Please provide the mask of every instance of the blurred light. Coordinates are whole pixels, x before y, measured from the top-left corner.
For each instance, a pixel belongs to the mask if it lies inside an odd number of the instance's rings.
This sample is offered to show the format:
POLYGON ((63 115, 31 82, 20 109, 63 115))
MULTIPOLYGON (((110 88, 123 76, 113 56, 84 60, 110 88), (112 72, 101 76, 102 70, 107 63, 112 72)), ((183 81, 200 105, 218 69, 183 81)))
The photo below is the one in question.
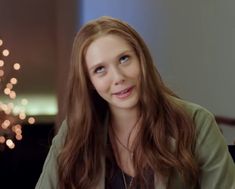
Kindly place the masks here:
POLYGON ((13 87, 12 83, 7 83, 6 87, 9 89, 12 89, 13 87))
POLYGON ((20 68, 21 67, 19 63, 15 63, 13 66, 15 70, 19 70, 20 68))
POLYGON ((7 129, 10 125, 10 121, 9 120, 5 120, 2 124, 3 125, 1 125, 3 129, 7 129))
POLYGON ((17 84, 17 79, 15 78, 11 78, 10 81, 12 84, 17 84))
POLYGON ((6 49, 5 48, 2 52, 3 56, 8 56, 10 53, 10 51, 6 49))
POLYGON ((18 115, 21 110, 21 106, 20 108, 18 105, 16 105, 13 110, 13 113, 16 115, 18 115))
POLYGON ((26 105, 28 104, 28 100, 24 98, 24 99, 21 100, 21 104, 25 106, 26 105))
POLYGON ((13 144, 13 141, 11 139, 7 139, 6 144, 9 146, 13 144))
POLYGON ((4 45, 3 44, 3 40, 1 38, 0 40, 0 46, 4 45))
POLYGON ((15 91, 10 91, 9 97, 12 99, 15 99, 16 98, 16 94, 15 91))
POLYGON ((22 121, 23 120, 26 118, 26 114, 23 112, 22 111, 19 115, 19 117, 22 121))
POLYGON ((12 131, 16 133, 18 129, 19 130, 22 130, 22 126, 18 124, 16 126, 15 124, 12 128, 12 131))
POLYGON ((30 124, 34 124, 35 122, 35 118, 31 117, 28 119, 28 123, 30 124))
POLYGON ((17 135, 21 135, 22 133, 22 132, 21 128, 15 128, 15 131, 14 131, 17 135))
POLYGON ((8 108, 8 106, 4 104, 1 104, 0 106, 3 111, 7 110, 8 108))
POLYGON ((9 88, 5 88, 4 91, 5 94, 8 95, 10 94, 11 90, 9 88))
POLYGON ((6 145, 11 149, 12 149, 16 146, 15 145, 11 139, 7 139, 6 141, 6 145))
POLYGON ((2 60, 0 60, 0 67, 4 66, 4 61, 2 60))
POLYGON ((8 107, 12 108, 11 109, 15 106, 14 105, 11 101, 11 103, 8 103, 8 107))
POLYGON ((10 149, 14 149, 15 148, 15 144, 14 143, 10 146, 9 147, 10 149))
POLYGON ((4 71, 0 69, 0 76, 1 78, 4 74, 4 71))
POLYGON ((4 112, 8 115, 11 113, 11 108, 8 107, 4 112))
POLYGON ((5 143, 6 140, 4 136, 0 136, 0 143, 3 143, 1 144, 5 143))
POLYGON ((23 138, 21 134, 18 134, 14 137, 18 140, 22 140, 22 138, 23 138))
POLYGON ((14 128, 18 129, 22 129, 22 126, 19 124, 18 124, 14 126, 16 127, 14 128))

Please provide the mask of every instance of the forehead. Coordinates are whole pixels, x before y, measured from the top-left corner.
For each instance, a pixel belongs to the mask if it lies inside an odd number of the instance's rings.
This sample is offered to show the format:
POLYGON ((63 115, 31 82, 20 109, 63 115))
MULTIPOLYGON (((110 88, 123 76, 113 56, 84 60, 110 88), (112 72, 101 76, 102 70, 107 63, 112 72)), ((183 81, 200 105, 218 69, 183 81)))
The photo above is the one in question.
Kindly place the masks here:
POLYGON ((134 50, 132 48, 127 41, 123 38, 117 35, 111 34, 107 34, 109 35, 101 36, 99 37, 92 42, 91 43, 88 47, 85 54, 85 57, 87 64, 97 62, 97 63, 107 61, 113 58, 126 51, 134 50))

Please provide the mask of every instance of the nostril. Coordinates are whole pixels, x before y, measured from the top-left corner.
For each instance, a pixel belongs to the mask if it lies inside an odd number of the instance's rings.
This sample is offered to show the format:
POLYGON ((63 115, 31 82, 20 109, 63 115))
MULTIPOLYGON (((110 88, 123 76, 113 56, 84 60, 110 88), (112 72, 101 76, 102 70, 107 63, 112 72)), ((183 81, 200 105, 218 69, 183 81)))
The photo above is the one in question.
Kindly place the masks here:
POLYGON ((118 85, 124 83, 125 80, 123 79, 121 79, 117 81, 116 80, 115 85, 118 85))

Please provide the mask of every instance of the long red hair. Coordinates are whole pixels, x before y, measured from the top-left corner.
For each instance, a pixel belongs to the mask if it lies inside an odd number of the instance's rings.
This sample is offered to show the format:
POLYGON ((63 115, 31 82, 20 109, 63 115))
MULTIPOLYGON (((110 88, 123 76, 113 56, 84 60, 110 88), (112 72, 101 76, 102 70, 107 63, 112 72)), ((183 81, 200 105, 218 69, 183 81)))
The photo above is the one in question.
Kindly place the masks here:
POLYGON ((175 171, 179 174, 186 185, 191 186, 197 183, 199 176, 199 168, 194 157, 195 139, 195 128, 192 120, 180 105, 174 101, 175 96, 164 84, 154 64, 149 51, 145 43, 136 31, 126 23, 114 18, 106 17, 102 17, 88 23, 80 29, 75 39, 72 52, 67 103, 67 115, 68 131, 64 146, 58 158, 58 167, 59 185, 60 189, 90 189, 95 187, 101 178, 101 173, 104 168, 101 161, 105 154, 105 144, 104 140, 106 132, 105 133, 104 121, 109 109, 107 104, 97 93, 92 86, 87 73, 85 61, 85 56, 87 48, 94 40, 103 35, 112 34, 122 37, 134 50, 140 62, 141 68, 141 93, 139 101, 140 107, 141 127, 138 133, 135 141, 134 156, 134 167, 143 189, 146 180, 144 172, 147 165, 152 171, 162 179, 169 176, 175 171))

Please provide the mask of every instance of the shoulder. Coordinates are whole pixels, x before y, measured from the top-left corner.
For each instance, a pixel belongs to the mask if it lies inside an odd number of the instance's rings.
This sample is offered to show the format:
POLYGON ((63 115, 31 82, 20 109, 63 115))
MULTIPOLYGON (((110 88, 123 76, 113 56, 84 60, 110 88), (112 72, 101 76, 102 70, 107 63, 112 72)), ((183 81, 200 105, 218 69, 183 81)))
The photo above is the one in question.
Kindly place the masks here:
POLYGON ((61 125, 56 135, 53 139, 52 144, 55 149, 55 150, 60 151, 60 150, 64 145, 68 130, 68 127, 67 120, 64 120, 61 125))
POLYGON ((218 125, 217 124, 213 113, 210 112, 210 111, 203 107, 197 104, 180 99, 174 98, 174 101, 179 107, 184 109, 184 110, 189 116, 192 120, 194 124, 196 132, 197 140, 197 144, 200 144, 204 142, 206 138, 207 139, 209 139, 212 143, 212 139, 215 139, 215 136, 220 138, 220 139, 224 140, 224 138, 222 134, 218 125))
POLYGON ((199 124, 204 122, 207 121, 211 121, 215 120, 214 115, 214 114, 207 109, 200 105, 184 100, 176 98, 173 98, 174 103, 178 105, 179 107, 184 109, 184 110, 191 118, 195 124, 199 124))

